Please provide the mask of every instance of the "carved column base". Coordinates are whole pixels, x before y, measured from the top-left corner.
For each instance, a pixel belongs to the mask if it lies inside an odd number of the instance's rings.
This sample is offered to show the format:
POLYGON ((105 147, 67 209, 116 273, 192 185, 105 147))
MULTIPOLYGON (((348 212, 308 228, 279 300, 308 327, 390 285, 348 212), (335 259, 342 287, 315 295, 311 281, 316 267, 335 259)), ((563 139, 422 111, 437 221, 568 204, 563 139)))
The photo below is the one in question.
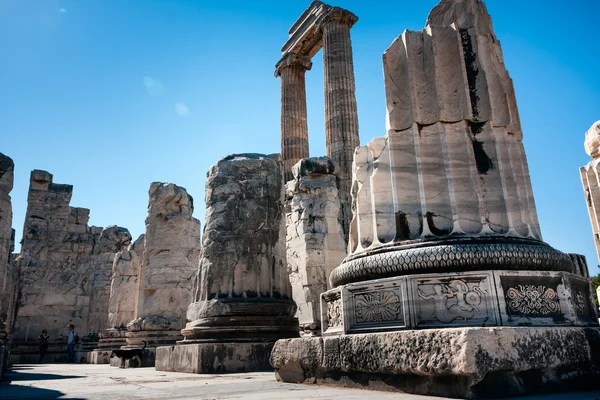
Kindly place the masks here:
POLYGON ((98 349, 103 350, 107 350, 118 349, 122 347, 127 345, 126 339, 126 335, 127 331, 123 329, 108 329, 106 330, 102 330, 99 335, 98 349))
POLYGON ((350 283, 395 276, 441 272, 455 272, 487 270, 491 269, 500 270, 573 271, 573 264, 569 255, 561 252, 538 240, 498 236, 479 236, 477 237, 452 237, 441 239, 432 239, 412 240, 381 245, 375 249, 353 254, 345 259, 341 265, 334 269, 330 276, 330 280, 333 287, 350 283))
POLYGON ((174 344, 183 338, 179 330, 165 330, 163 331, 143 331, 127 332, 126 337, 126 344, 125 348, 140 348, 144 346, 144 342, 146 342, 147 348, 156 348, 154 347, 174 344))
POLYGON ((566 272, 544 271, 509 271, 485 270, 471 272, 410 275, 345 285, 323 293, 321 297, 322 323, 322 335, 330 335, 415 329, 481 326, 599 326, 591 291, 590 280, 582 276, 566 272))
POLYGON ((275 370, 277 380, 292 383, 324 384, 365 389, 395 391, 433 396, 464 398, 484 398, 597 389, 600 376, 600 328, 566 327, 474 327, 464 328, 416 330, 280 340, 275 344, 269 361, 275 370))
POLYGON ((262 342, 275 341, 282 338, 298 337, 298 319, 291 317, 236 316, 225 316, 221 317, 214 317, 204 318, 190 322, 181 332, 185 339, 177 344, 201 343, 212 342, 262 342))

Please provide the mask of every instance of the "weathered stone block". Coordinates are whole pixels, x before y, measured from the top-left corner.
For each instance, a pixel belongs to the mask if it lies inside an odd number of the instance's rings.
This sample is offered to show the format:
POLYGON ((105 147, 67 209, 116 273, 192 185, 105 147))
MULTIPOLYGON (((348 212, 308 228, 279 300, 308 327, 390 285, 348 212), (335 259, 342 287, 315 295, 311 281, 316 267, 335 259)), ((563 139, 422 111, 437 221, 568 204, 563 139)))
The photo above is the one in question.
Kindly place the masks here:
POLYGON ((174 346, 157 347, 156 362, 155 368, 160 371, 183 372, 200 374, 235 373, 257 371, 270 371, 269 357, 273 346, 273 342, 262 343, 257 341, 252 343, 215 343, 181 344, 174 346))
POLYGON ((341 336, 334 338, 305 338, 281 340, 276 343, 271 356, 271 361, 279 381, 301 383, 324 383, 345 386, 462 398, 500 397, 521 394, 597 388, 597 381, 600 377, 600 328, 515 328, 503 327, 499 328, 465 328, 418 330, 341 336))

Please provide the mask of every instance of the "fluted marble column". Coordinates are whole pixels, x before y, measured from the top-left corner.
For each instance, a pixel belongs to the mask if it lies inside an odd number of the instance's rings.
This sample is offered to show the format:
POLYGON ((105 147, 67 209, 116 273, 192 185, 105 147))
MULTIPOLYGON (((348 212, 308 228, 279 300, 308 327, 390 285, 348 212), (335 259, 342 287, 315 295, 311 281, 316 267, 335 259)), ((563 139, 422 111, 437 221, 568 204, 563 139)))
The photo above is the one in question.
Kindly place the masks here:
POLYGON ((585 138, 585 151, 593 160, 589 162, 586 166, 580 168, 580 172, 585 196, 588 208, 589 215, 593 233, 595 246, 599 260, 600 258, 600 166, 600 121, 596 121, 586 133, 585 138))
POLYGON ((359 20, 353 13, 334 6, 320 24, 323 34, 323 53, 325 97, 326 155, 334 159, 340 166, 340 199, 342 211, 341 219, 345 238, 348 239, 349 223, 352 218, 352 212, 350 206, 350 199, 352 176, 352 165, 354 150, 359 144, 357 106, 355 94, 355 84, 350 33, 350 27, 359 20))
POLYGON ((285 182, 293 179, 292 168, 300 159, 309 157, 306 93, 305 84, 305 72, 311 69, 312 63, 308 58, 291 53, 287 53, 276 65, 275 77, 281 77, 281 143, 285 182))

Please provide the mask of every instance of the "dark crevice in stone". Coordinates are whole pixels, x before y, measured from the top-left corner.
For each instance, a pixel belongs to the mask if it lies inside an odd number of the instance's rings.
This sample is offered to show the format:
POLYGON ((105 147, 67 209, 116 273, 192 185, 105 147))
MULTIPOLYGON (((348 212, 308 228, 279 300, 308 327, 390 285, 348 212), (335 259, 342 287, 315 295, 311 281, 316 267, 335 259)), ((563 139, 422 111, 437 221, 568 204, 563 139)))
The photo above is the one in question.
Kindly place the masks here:
POLYGON ((449 234, 453 230, 449 228, 443 229, 441 229, 435 226, 435 224, 433 220, 433 217, 438 216, 437 214, 431 212, 427 212, 425 215, 428 223, 429 228, 432 233, 437 236, 441 236, 449 234))
POLYGON ((479 97, 477 91, 477 78, 479 71, 476 54, 473 48, 472 40, 467 29, 459 29, 460 33, 466 70, 470 99, 473 115, 476 120, 479 115, 479 97))
POLYGON ((410 239, 410 230, 406 216, 406 214, 401 211, 397 211, 395 215, 396 233, 396 240, 410 239))
POLYGON ((494 164, 492 160, 486 153, 483 147, 483 142, 476 140, 474 137, 472 140, 472 145, 477 169, 479 173, 483 175, 487 174, 490 170, 494 169, 494 164))

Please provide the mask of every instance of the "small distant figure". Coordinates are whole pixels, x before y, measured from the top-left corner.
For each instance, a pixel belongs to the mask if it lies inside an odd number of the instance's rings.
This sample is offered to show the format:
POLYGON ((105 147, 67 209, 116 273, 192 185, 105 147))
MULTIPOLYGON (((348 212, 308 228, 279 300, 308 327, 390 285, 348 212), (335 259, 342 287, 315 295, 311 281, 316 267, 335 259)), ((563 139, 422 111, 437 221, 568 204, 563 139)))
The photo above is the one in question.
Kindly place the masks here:
POLYGON ((44 358, 45 358, 49 344, 49 337, 47 334, 47 330, 43 329, 41 335, 38 336, 39 348, 40 355, 39 362, 40 363, 42 363, 44 358))
POLYGON ((69 327, 68 342, 67 346, 68 356, 68 362, 70 363, 74 363, 75 361, 75 349, 76 343, 77 345, 79 341, 79 337, 77 333, 73 324, 70 324, 69 327))

